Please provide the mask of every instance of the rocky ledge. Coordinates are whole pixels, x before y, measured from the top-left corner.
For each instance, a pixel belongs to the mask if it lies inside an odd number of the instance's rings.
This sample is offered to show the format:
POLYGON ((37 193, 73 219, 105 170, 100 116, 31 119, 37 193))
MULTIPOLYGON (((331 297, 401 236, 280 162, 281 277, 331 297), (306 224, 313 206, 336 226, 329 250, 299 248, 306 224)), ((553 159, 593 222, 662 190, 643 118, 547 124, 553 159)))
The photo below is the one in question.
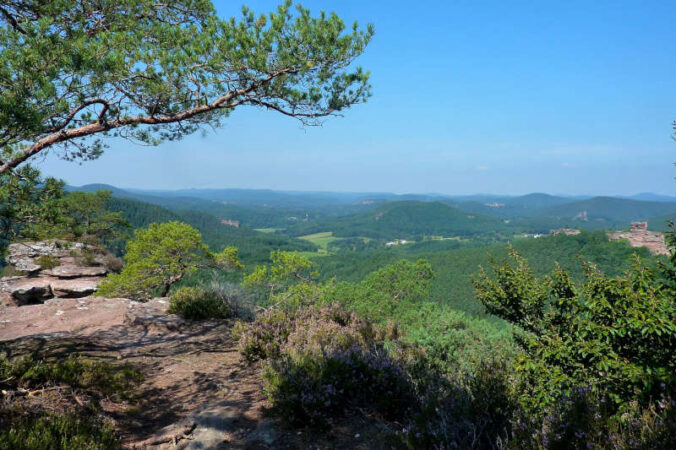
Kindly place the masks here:
POLYGON ((116 260, 113 256, 95 247, 86 244, 55 240, 53 241, 16 243, 9 246, 7 259, 12 275, 0 278, 0 305, 9 306, 19 306, 43 303, 47 300, 57 298, 81 298, 93 294, 104 277, 110 270, 110 262, 116 260))

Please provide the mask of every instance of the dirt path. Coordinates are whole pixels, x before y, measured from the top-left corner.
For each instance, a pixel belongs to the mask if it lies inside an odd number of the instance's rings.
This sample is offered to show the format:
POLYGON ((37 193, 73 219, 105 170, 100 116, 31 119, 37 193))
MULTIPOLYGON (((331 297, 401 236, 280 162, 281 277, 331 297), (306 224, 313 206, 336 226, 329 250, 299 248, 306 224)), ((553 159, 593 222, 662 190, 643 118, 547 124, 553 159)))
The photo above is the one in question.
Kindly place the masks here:
MULTIPOLYGON (((138 392, 138 401, 129 406, 102 401, 103 413, 113 419, 121 432, 125 446, 162 441, 163 437, 176 435, 188 421, 198 422, 204 410, 214 417, 222 414, 229 419, 207 437, 211 442, 221 439, 226 448, 256 448, 258 444, 249 436, 265 418, 265 412, 268 406, 256 367, 244 363, 236 350, 236 344, 231 334, 231 323, 186 323, 176 316, 166 314, 166 301, 157 300, 147 304, 140 304, 123 299, 90 298, 54 301, 39 305, 0 309, 0 341, 15 354, 35 349, 48 354, 66 353, 130 364, 142 371, 144 377, 138 392)), ((195 442, 184 438, 186 444, 195 442)))
MULTIPOLYGON (((83 299, 63 299, 49 301, 41 305, 0 308, 0 352, 7 352, 10 356, 36 351, 46 356, 66 356, 72 354, 120 363, 128 363, 141 371, 144 377, 135 400, 123 403, 104 400, 100 402, 101 412, 115 423, 125 448, 166 449, 367 449, 394 448, 380 437, 392 434, 381 420, 361 414, 346 416, 329 430, 288 429, 270 414, 270 404, 265 397, 259 367, 245 363, 237 352, 230 322, 212 322, 188 323, 176 316, 166 313, 167 299, 159 299, 143 304, 127 300, 88 297, 83 299)), ((55 403, 52 409, 59 412, 59 403, 55 403)))

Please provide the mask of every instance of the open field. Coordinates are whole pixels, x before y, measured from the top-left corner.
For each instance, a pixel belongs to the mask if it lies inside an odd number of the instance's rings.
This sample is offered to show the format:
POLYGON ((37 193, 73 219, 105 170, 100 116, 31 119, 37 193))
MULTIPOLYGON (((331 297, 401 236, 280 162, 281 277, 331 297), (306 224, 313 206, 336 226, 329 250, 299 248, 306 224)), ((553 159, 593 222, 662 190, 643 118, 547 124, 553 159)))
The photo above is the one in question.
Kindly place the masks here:
POLYGON ((332 232, 321 232, 298 237, 300 239, 305 240, 310 242, 320 247, 325 250, 327 250, 329 244, 335 241, 344 239, 345 238, 334 237, 332 232))
POLYGON ((273 233, 278 231, 282 229, 280 228, 257 228, 254 230, 259 232, 266 233, 273 233))

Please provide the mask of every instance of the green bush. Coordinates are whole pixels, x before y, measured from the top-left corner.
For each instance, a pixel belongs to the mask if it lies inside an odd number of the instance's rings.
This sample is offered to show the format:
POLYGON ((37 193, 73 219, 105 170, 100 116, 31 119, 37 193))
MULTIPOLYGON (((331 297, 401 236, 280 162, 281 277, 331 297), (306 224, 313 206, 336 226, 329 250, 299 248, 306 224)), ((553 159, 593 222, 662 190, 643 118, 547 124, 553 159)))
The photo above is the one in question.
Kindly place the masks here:
POLYGON ((235 316, 235 310, 227 297, 212 289, 205 289, 198 287, 184 287, 177 290, 171 297, 168 312, 173 314, 177 314, 189 320, 224 319, 230 318, 235 316))
POLYGON ((88 248, 84 248, 79 251, 73 251, 71 252, 75 259, 77 264, 81 266, 90 267, 101 265, 98 259, 99 255, 92 249, 88 248))
POLYGON ((133 387, 141 378, 140 372, 127 364, 113 364, 103 361, 95 361, 76 356, 50 361, 30 355, 26 355, 10 359, 0 354, 0 379, 3 385, 11 387, 35 388, 49 384, 56 385, 66 385, 111 397, 127 398, 133 387))
POLYGON ((395 345, 396 331, 377 326, 337 305, 321 307, 308 307, 294 312, 271 310, 258 317, 240 336, 240 351, 250 360, 263 359, 263 376, 267 394, 275 407, 285 419, 293 423, 303 423, 322 427, 350 408, 357 407, 376 411, 390 418, 403 415, 413 402, 413 387, 409 380, 403 361, 396 359, 387 348, 395 345))
POLYGON ((60 261, 58 258, 51 255, 42 255, 36 259, 36 263, 39 265, 42 270, 47 270, 52 269, 60 265, 60 261))
POLYGON ((78 412, 70 410, 62 414, 53 414, 40 403, 31 403, 29 408, 15 393, 54 387, 68 387, 58 391, 62 401, 78 392, 93 400, 108 398, 116 401, 133 399, 134 388, 141 378, 141 373, 126 364, 114 364, 86 359, 78 356, 60 357, 47 357, 31 354, 10 358, 0 353, 0 389, 5 394, 0 406, 0 450, 21 450, 44 449, 67 450, 111 449, 119 448, 119 441, 111 423, 94 415, 96 402, 89 402, 78 412))
POLYGON ((102 450, 120 448, 119 441, 112 426, 109 422, 91 418, 68 415, 47 415, 39 418, 27 417, 19 417, 8 425, 0 430, 0 450, 32 450, 39 449, 62 450, 89 450, 93 449, 102 450))
POLYGON ((25 274, 24 272, 17 270, 14 266, 8 265, 0 269, 0 278, 6 277, 21 276, 25 274))

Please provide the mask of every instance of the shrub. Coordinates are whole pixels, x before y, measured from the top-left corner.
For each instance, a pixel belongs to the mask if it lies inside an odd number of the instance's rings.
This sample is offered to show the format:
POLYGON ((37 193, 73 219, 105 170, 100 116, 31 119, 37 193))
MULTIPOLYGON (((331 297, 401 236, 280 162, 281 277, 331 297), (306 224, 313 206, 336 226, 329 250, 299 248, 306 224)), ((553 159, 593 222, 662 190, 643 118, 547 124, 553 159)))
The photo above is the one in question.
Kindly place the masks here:
POLYGON ((0 450, 28 450, 39 449, 66 450, 115 449, 119 448, 119 442, 112 426, 109 422, 87 417, 80 417, 72 415, 48 415, 41 417, 21 417, 11 421, 9 425, 0 429, 0 450))
POLYGON ((48 384, 62 384, 107 396, 127 397, 133 386, 141 379, 141 373, 127 364, 114 365, 107 362, 89 360, 76 356, 71 356, 67 358, 54 361, 49 361, 29 355, 20 356, 10 359, 0 354, 0 380, 4 380, 3 383, 13 387, 34 388, 48 384))
POLYGON ((60 261, 57 257, 50 255, 42 255, 36 259, 36 263, 39 265, 42 270, 47 270, 52 269, 60 265, 60 261))
POLYGON ((124 263, 121 258, 117 257, 110 253, 106 253, 101 259, 101 263, 112 273, 118 273, 123 269, 124 263))
POLYGON ((199 287, 184 287, 177 290, 171 297, 168 312, 179 315, 190 320, 221 319, 226 319, 234 316, 235 312, 228 298, 218 292, 211 289, 207 290, 199 287))
POLYGON ((478 297, 488 311, 512 323, 515 330, 515 342, 520 348, 514 363, 516 379, 512 401, 517 411, 513 419, 514 441, 527 443, 532 448, 577 448, 585 446, 600 448, 665 448, 665 444, 676 437, 672 392, 676 383, 676 328, 674 324, 676 290, 668 281, 676 279, 675 256, 658 267, 659 272, 647 267, 637 258, 633 267, 624 276, 608 277, 591 265, 584 265, 585 281, 576 284, 565 271, 558 267, 550 277, 536 278, 528 265, 516 252, 512 252, 512 263, 493 264, 494 274, 491 278, 484 270, 475 282, 478 297))
POLYGON ((24 272, 18 270, 14 267, 15 266, 7 265, 0 270, 0 278, 7 277, 20 276, 24 275, 24 272))
POLYGON ((310 307, 292 312, 272 309, 258 317, 240 337, 240 350, 249 360, 264 359, 263 376, 268 396, 283 417, 294 423, 308 423, 314 426, 324 426, 351 407, 366 408, 390 417, 401 415, 411 406, 413 390, 407 375, 405 364, 393 357, 387 349, 388 339, 396 337, 396 330, 378 327, 337 305, 319 308, 310 307))
POLYGON ((249 362, 279 357, 281 349, 281 345, 285 342, 291 330, 293 315, 286 311, 279 309, 271 309, 260 315, 250 324, 238 323, 233 332, 239 337, 239 351, 249 362))
POLYGON ((101 265, 100 264, 97 253, 93 250, 89 248, 84 248, 79 251, 73 251, 72 253, 75 258, 76 263, 81 266, 89 267, 101 265))
POLYGON ((470 376, 452 379, 447 378, 437 369, 422 372, 424 378, 418 378, 416 394, 419 404, 418 409, 408 425, 402 431, 402 438, 409 448, 501 448, 510 436, 511 422, 514 410, 514 403, 510 395, 510 375, 506 364, 499 363, 484 363, 473 370, 470 376))
POLYGON ((266 390, 270 399, 282 416, 294 423, 309 424, 315 426, 321 426, 331 423, 332 417, 342 414, 347 407, 360 407, 379 412, 390 419, 400 417, 410 405, 412 400, 412 392, 404 367, 396 362, 383 351, 372 349, 363 349, 356 345, 346 350, 332 350, 320 356, 312 353, 302 354, 298 349, 294 358, 287 356, 269 362, 264 366, 263 377, 266 383, 266 390))

